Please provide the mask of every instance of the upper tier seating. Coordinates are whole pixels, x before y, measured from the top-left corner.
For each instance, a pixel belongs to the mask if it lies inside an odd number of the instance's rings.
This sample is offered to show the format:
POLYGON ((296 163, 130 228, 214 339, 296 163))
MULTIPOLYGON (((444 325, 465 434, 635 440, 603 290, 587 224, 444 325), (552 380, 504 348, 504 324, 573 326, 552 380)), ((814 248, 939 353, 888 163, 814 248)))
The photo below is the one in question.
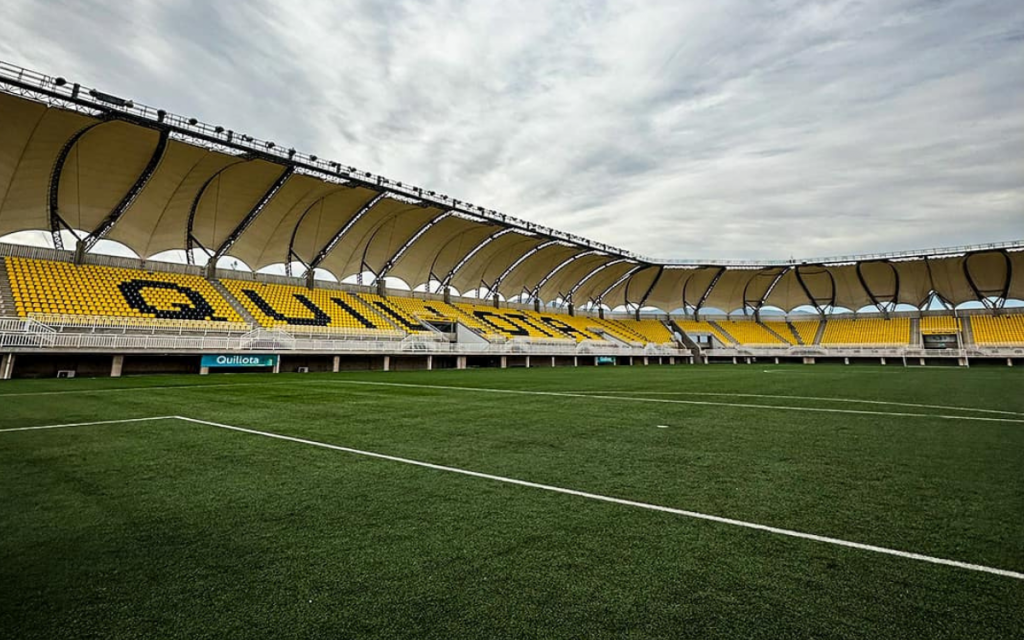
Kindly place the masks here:
POLYGON ((406 331, 374 311, 364 302, 355 296, 342 291, 323 289, 310 289, 298 286, 262 283, 222 279, 221 283, 252 315, 260 325, 269 328, 280 327, 299 332, 325 332, 386 337, 406 331))
POLYGON ((730 320, 716 322, 720 327, 738 343, 744 345, 766 345, 777 346, 786 344, 760 324, 751 320, 730 320))
POLYGON ((803 320, 791 321, 790 324, 797 335, 804 345, 811 345, 813 344, 821 323, 818 318, 813 320, 803 320))
POLYGON ((960 322, 958 318, 942 315, 944 316, 925 316, 920 319, 920 330, 923 335, 943 335, 956 334, 960 328, 960 322))
POLYGON ((76 265, 69 263, 11 257, 4 260, 18 316, 31 316, 52 323, 110 325, 113 318, 124 320, 118 326, 176 327, 183 326, 196 329, 243 330, 249 327, 230 305, 203 277, 91 265, 76 265))
POLYGON ((761 322, 762 325, 774 332, 783 339, 784 344, 793 345, 798 344, 798 341, 790 327, 788 322, 776 320, 766 320, 761 322))
POLYGON ((910 320, 906 318, 860 318, 856 319, 829 319, 826 323, 821 342, 822 345, 851 345, 855 344, 874 345, 904 345, 910 343, 910 320))
POLYGON ((590 339, 602 339, 585 328, 580 328, 567 321, 568 316, 562 314, 540 313, 529 310, 506 308, 495 308, 491 306, 455 302, 454 306, 464 314, 469 316, 493 331, 509 339, 518 338, 528 338, 542 340, 569 340, 580 341, 590 339))
POLYGON ((980 345, 1017 345, 1024 344, 1024 312, 997 316, 977 315, 970 316, 970 322, 975 344, 980 345))

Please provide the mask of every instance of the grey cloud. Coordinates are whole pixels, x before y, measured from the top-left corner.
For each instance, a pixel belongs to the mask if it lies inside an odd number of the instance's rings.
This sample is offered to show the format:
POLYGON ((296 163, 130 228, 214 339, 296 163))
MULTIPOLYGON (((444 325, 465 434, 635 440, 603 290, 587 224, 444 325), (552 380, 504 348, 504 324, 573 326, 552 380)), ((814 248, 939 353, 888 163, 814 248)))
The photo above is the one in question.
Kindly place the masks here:
POLYGON ((1 58, 243 131, 541 223, 657 257, 779 258, 907 249, 1024 238, 1024 7, 1014 0, 759 2, 542 2, 370 1, 125 3, 13 0, 0 30, 1 58))

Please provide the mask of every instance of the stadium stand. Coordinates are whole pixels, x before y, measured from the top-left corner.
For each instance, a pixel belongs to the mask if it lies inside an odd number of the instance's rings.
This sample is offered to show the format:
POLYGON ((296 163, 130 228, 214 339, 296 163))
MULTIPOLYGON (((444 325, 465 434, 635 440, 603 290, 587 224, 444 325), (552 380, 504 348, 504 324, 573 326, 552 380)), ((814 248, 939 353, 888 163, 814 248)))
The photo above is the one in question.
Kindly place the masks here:
POLYGON ((937 335, 956 334, 960 329, 960 320, 952 316, 943 316, 923 316, 920 320, 920 330, 923 335, 937 335))
POLYGON ((284 327, 294 331, 304 331, 387 336, 406 331, 374 311, 364 302, 353 295, 340 291, 288 285, 221 279, 221 283, 246 309, 265 328, 284 327))
POLYGON ((827 320, 821 341, 821 345, 893 345, 910 343, 910 320, 906 318, 862 318, 852 319, 838 318, 827 320))
POLYGON ((768 345, 775 346, 789 344, 760 324, 750 320, 729 320, 716 323, 740 345, 768 345))
POLYGON ((982 345, 1017 345, 1024 344, 1024 314, 1019 313, 996 316, 976 315, 969 318, 974 337, 975 344, 982 345))
POLYGON ((143 327, 173 327, 185 325, 195 329, 239 330, 248 328, 239 315, 209 282, 198 276, 100 266, 9 257, 4 260, 17 314, 60 324, 111 326, 111 319, 124 319, 121 323, 143 327))
POLYGON ((710 334, 714 336, 724 345, 732 345, 736 343, 718 328, 718 326, 707 321, 702 320, 698 321, 687 319, 678 319, 674 321, 678 327, 688 334, 694 333, 701 334, 710 334))
POLYGON ((804 320, 790 321, 791 332, 800 344, 809 345, 815 344, 815 339, 821 325, 821 321, 817 319, 813 320, 804 320))

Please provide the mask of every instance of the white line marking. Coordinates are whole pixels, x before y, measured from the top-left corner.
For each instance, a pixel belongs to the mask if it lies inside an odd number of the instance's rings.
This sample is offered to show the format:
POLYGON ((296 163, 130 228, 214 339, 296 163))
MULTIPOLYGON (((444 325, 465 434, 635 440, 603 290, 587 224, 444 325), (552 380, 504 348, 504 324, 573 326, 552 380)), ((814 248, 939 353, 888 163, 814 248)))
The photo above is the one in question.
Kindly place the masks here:
POLYGON ((0 433, 40 430, 55 429, 74 427, 126 423, 162 420, 170 420, 178 418, 177 416, 158 416, 152 417, 125 419, 63 424, 11 428, 0 429, 0 433))
POLYGON ((667 426, 669 425, 657 425, 657 428, 664 429, 670 428, 667 426))
POLYGON ((1024 573, 855 542, 708 514, 591 493, 420 461, 330 444, 296 437, 181 416, 158 416, 147 418, 140 418, 5 429, 0 432, 51 429, 95 425, 176 419, 182 421, 302 444, 337 451, 484 479, 609 503, 667 513, 686 517, 823 543, 968 570, 1024 580, 1024 573))
POLYGON ((331 381, 340 384, 382 386, 482 392, 486 393, 513 394, 612 400, 621 401, 744 408, 760 410, 777 410, 883 416, 888 417, 903 417, 966 421, 976 421, 1024 424, 1024 419, 918 413, 877 411, 815 407, 788 406, 673 399, 655 398, 644 398, 625 396, 596 395, 581 393, 507 389, 384 382, 345 380, 331 381))
POLYGON ((453 473, 604 502, 656 511, 792 537, 931 563, 1024 580, 1024 573, 984 566, 834 538, 675 508, 607 496, 447 466, 330 444, 312 440, 181 416, 177 416, 180 420, 286 441, 441 471, 453 473))
POLYGON ((827 402, 882 405, 973 412, 1007 415, 1024 417, 1024 413, 1011 411, 957 406, 911 403, 863 399, 828 397, 818 397, 787 395, 737 393, 725 392, 667 391, 651 391, 637 390, 633 391, 617 390, 583 390, 579 391, 568 391, 572 393, 590 394, 599 393, 623 394, 660 395, 682 395, 734 397, 805 400, 827 402))

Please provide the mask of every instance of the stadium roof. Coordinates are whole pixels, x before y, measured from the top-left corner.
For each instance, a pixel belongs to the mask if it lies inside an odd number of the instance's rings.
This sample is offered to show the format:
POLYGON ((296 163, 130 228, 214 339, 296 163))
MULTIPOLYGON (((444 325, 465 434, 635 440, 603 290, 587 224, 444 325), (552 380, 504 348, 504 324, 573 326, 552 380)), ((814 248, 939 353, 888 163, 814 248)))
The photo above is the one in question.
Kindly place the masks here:
POLYGON ((535 224, 217 126, 213 126, 0 62, 0 235, 25 230, 48 230, 60 247, 60 230, 83 232, 82 248, 89 249, 101 238, 121 242, 144 258, 171 249, 206 252, 212 263, 229 254, 256 270, 272 264, 299 262, 310 272, 321 267, 341 279, 360 272, 400 278, 414 287, 435 280, 463 292, 483 287, 510 297, 523 294, 546 301, 556 300, 676 308, 758 309, 767 305, 789 310, 799 306, 889 309, 898 303, 920 306, 934 296, 953 304, 977 300, 993 306, 1024 297, 1024 241, 891 254, 761 262, 658 260, 535 224))

